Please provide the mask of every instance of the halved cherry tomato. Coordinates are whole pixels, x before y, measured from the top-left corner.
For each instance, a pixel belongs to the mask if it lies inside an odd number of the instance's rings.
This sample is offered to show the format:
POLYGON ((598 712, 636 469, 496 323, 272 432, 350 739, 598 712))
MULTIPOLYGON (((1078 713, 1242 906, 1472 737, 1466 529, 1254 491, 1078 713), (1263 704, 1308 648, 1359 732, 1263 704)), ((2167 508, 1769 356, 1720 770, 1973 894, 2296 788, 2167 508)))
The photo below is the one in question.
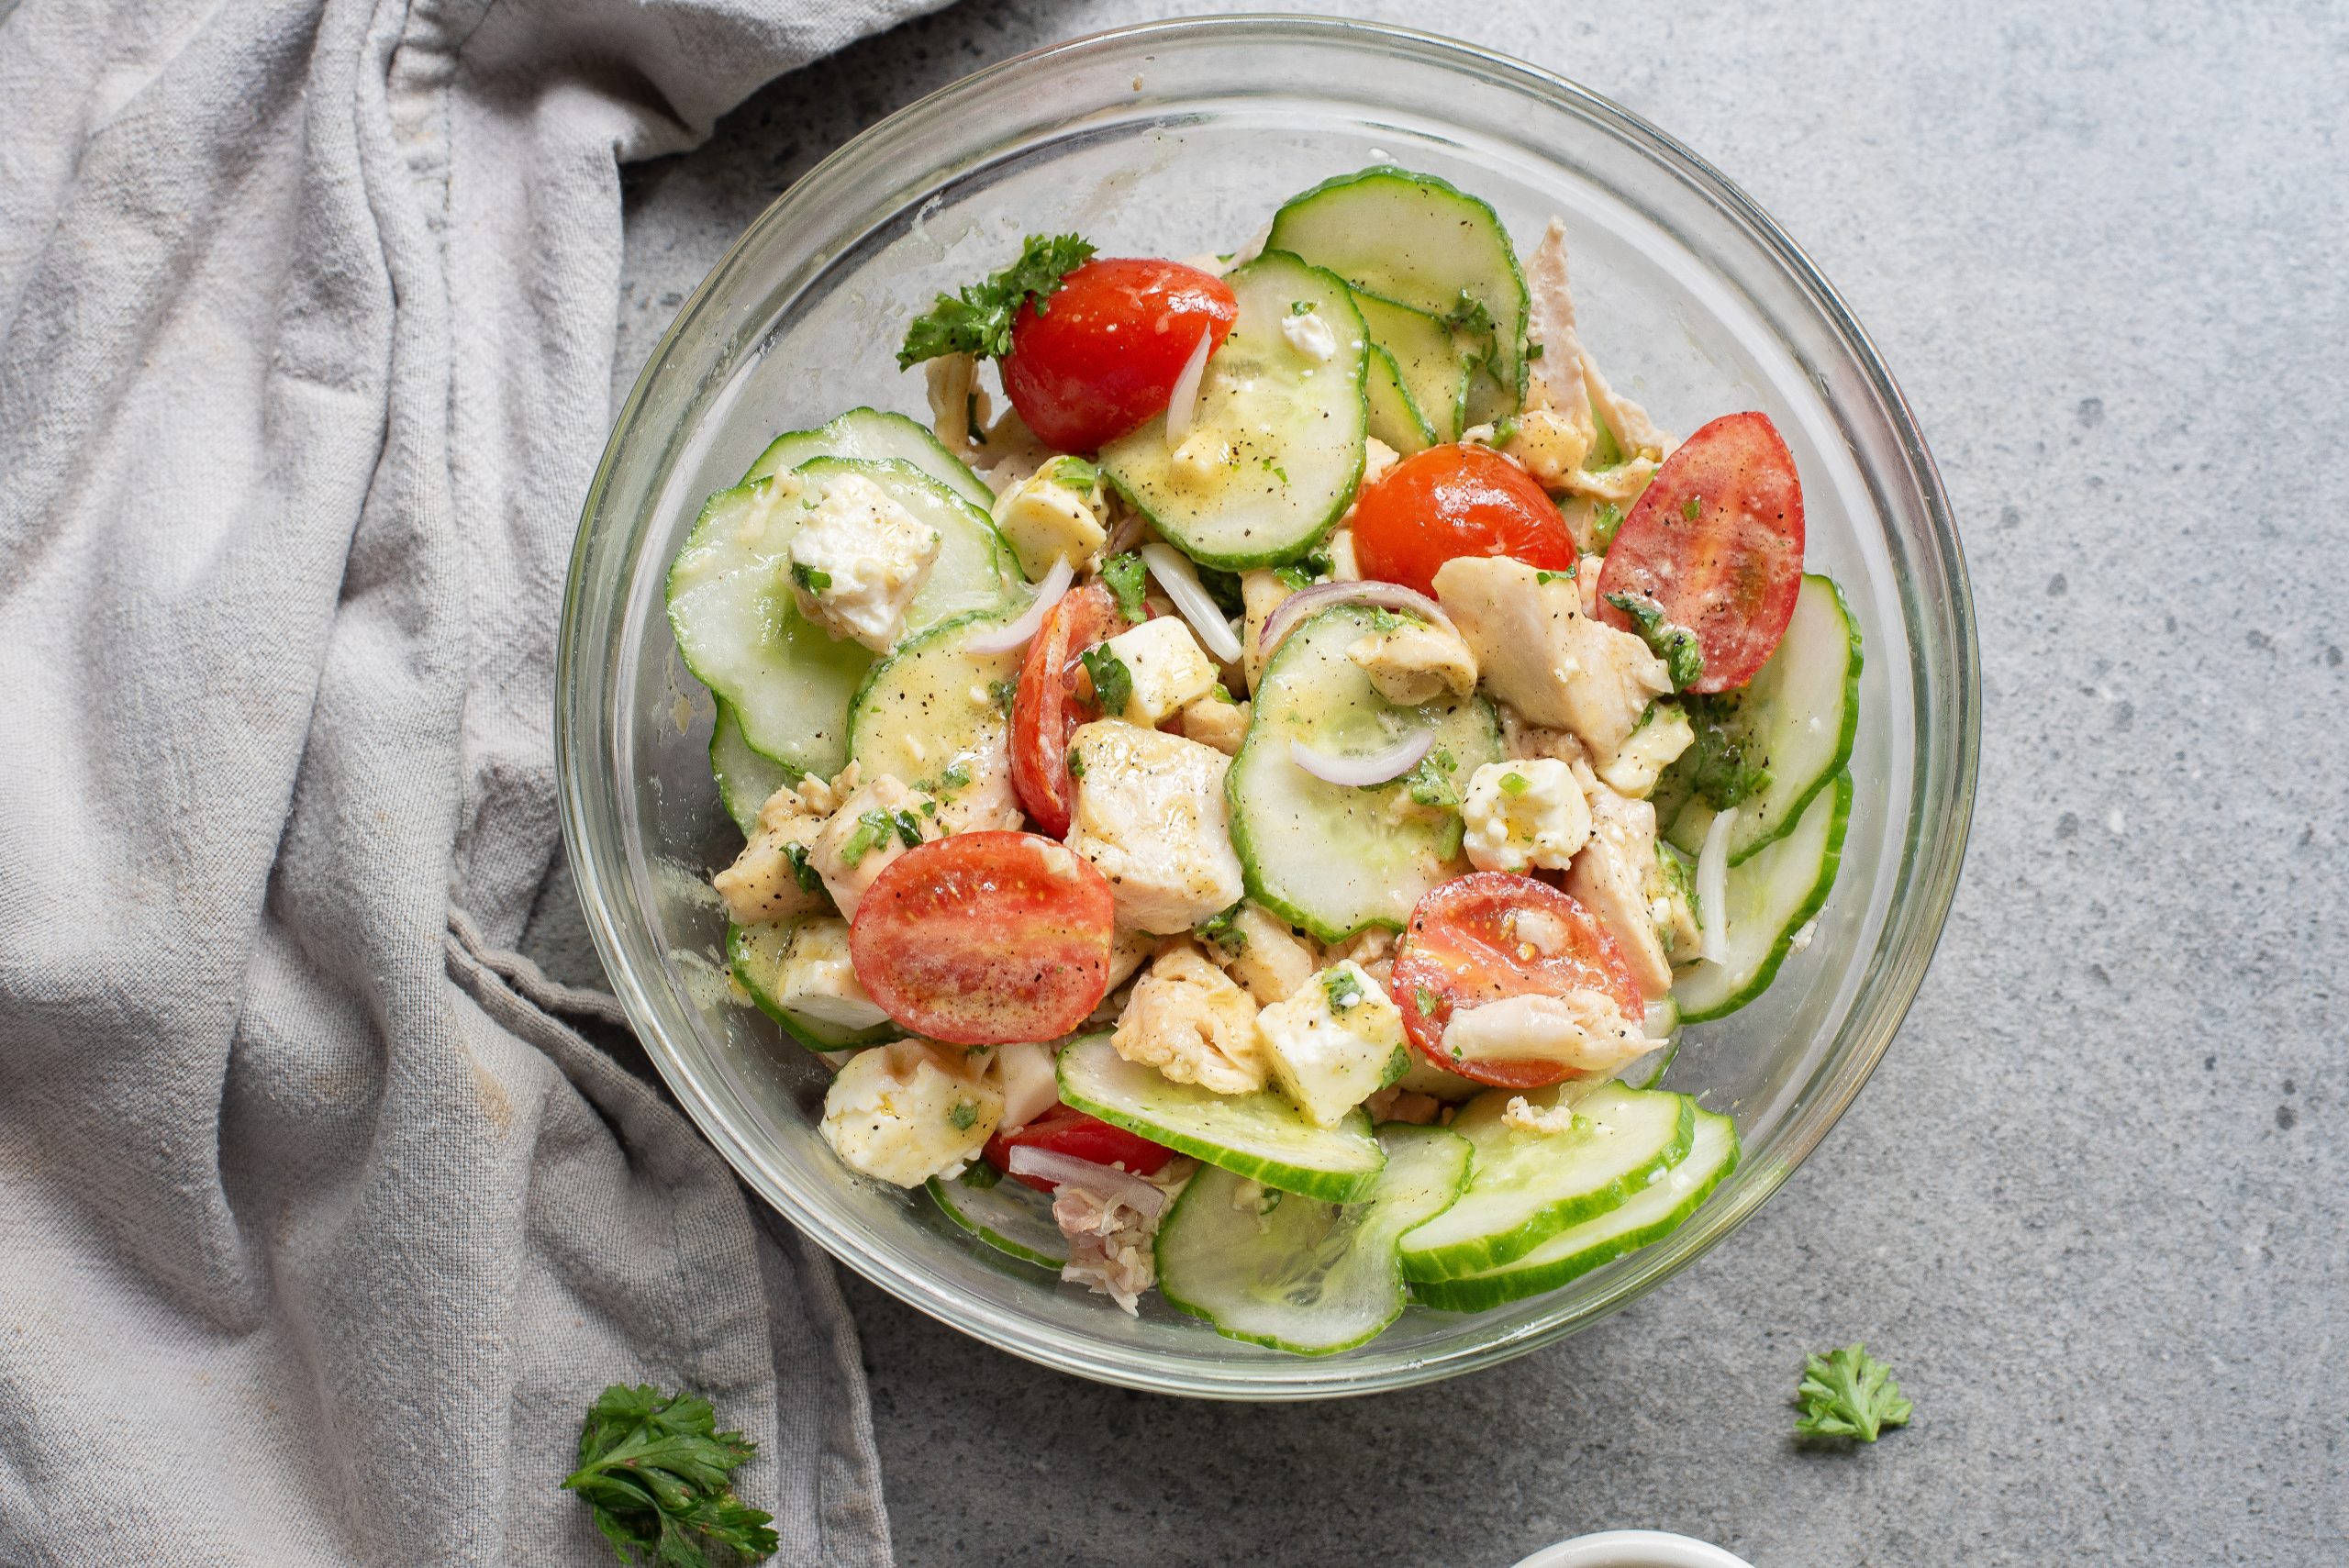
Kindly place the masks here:
POLYGON ((1571 895, 1533 878, 1503 873, 1475 873, 1435 887, 1416 905, 1393 964, 1391 987, 1411 1044, 1429 1062, 1475 1081, 1517 1089, 1544 1086, 1572 1075, 1573 1068, 1548 1062, 1456 1061, 1443 1046, 1443 1031, 1454 1010, 1522 995, 1561 995, 1577 989, 1608 994, 1631 1020, 1643 1017, 1643 996, 1613 937, 1595 916, 1571 895))
MULTIPOLYGON (((1155 1174, 1173 1156, 1174 1151, 1064 1105, 1056 1106, 1016 1130, 996 1133, 985 1146, 984 1159, 999 1172, 1009 1173, 1009 1152, 1014 1147, 1030 1146, 1108 1166, 1119 1166, 1137 1175, 1155 1174)), ((1013 1178, 1041 1192, 1052 1192, 1058 1184, 1040 1176, 1021 1174, 1013 1178)))
POLYGON ((1097 1007, 1107 989, 1113 937, 1112 891, 1093 865, 1051 840, 1018 831, 978 831, 927 842, 894 861, 862 895, 851 928, 850 951, 854 973, 877 1006, 907 1030, 959 1045, 1052 1040, 1073 1030, 1097 1007))
POLYGON ((1350 526, 1357 561, 1364 574, 1433 595, 1432 576, 1444 562, 1456 557, 1509 557, 1542 570, 1570 570, 1577 558, 1573 538, 1558 508, 1526 469, 1488 449, 1471 445, 1432 446, 1397 463, 1358 495, 1350 526))
POLYGON ((1027 426, 1049 445, 1063 451, 1090 451, 1167 408, 1172 391, 1204 331, 1211 335, 1210 353, 1220 345, 1236 319, 1237 303, 1231 289, 1214 274, 1175 261, 1155 259, 1094 259, 1071 271, 1048 298, 1023 306, 1013 325, 1010 351, 1000 366, 1007 394, 1027 426))
POLYGON ((1069 830, 1074 791, 1066 762, 1066 739, 1081 722, 1098 714, 1086 711, 1088 699, 1078 696, 1079 654, 1126 625, 1108 589, 1095 582, 1071 591, 1049 613, 1030 646, 1016 689, 1011 717, 1011 777, 1022 807, 1053 838, 1063 838, 1069 830))
POLYGON ((1799 591, 1805 548, 1805 519, 1800 485, 1791 455, 1769 418, 1757 411, 1722 416, 1701 428, 1666 459, 1620 528, 1600 575, 1601 617, 1620 629, 1635 629, 1631 617, 1603 598, 1609 594, 1643 595, 1661 605, 1664 618, 1694 631, 1704 664, 1689 691, 1716 693, 1743 685, 1760 670, 1785 634, 1799 591))

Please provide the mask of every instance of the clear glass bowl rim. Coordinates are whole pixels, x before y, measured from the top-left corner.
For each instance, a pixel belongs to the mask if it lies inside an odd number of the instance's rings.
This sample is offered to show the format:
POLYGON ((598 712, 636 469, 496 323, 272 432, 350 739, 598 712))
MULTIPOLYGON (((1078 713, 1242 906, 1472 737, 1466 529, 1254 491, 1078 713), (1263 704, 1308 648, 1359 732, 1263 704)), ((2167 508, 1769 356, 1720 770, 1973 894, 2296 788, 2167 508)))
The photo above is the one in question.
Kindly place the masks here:
POLYGON ((695 1122, 752 1190, 833 1255, 907 1305, 997 1348, 1063 1372, 1145 1391, 1234 1399, 1316 1399, 1413 1386, 1512 1359, 1590 1326, 1669 1278, 1742 1223, 1777 1190, 1840 1118, 1887 1050, 1920 986, 1955 894, 1976 794, 1980 732, 1979 649, 1964 553, 1938 473, 1904 396, 1865 331, 1803 250, 1739 188, 1688 149, 1607 98, 1560 76, 1487 49, 1409 28, 1311 16, 1232 15, 1149 23, 1077 37, 987 66, 901 108, 842 145, 781 194, 740 236, 678 312, 624 402, 585 499, 566 582, 557 654, 554 735, 562 833, 587 924, 609 979, 648 1054, 695 1122), (1875 967, 1765 1168, 1749 1170, 1665 1241, 1642 1251, 1650 1262, 1584 1307, 1480 1339, 1465 1318, 1460 1340, 1442 1353, 1375 1369, 1344 1359, 1218 1364, 1147 1349, 1073 1340, 1048 1325, 970 1301, 832 1226, 766 1173, 669 1040, 619 925, 628 878, 597 817, 617 695, 589 655, 591 563, 606 497, 637 418, 674 354, 726 301, 738 263, 848 166, 1019 76, 1074 54, 1115 51, 1139 63, 1152 50, 1179 44, 1260 48, 1285 43, 1374 47, 1551 103, 1646 148, 1774 260, 1826 328, 1898 439, 1900 460, 1949 593, 1934 604, 1945 665, 1919 660, 1911 682, 1940 699, 1916 708, 1916 778, 1899 873, 1905 884, 1872 954, 1875 967))

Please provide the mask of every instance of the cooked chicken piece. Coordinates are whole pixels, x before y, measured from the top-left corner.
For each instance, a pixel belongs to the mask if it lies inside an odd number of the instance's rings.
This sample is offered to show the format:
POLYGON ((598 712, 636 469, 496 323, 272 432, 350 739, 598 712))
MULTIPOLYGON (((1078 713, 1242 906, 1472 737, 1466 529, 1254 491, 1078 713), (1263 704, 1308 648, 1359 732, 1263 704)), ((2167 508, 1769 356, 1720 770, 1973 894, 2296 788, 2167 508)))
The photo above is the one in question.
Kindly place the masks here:
POLYGON ((1248 701, 1234 701, 1219 688, 1184 706, 1181 717, 1182 732, 1186 739, 1207 745, 1229 756, 1236 755, 1244 739, 1252 710, 1248 701))
POLYGON ((713 886, 724 900, 731 918, 739 925, 771 923, 825 908, 829 901, 822 882, 807 865, 808 846, 821 830, 829 812, 830 791, 818 781, 808 781, 801 785, 781 787, 763 805, 748 842, 730 866, 713 877, 713 886), (826 808, 818 808, 811 800, 823 800, 826 808))
POLYGON ((1597 770, 1597 776, 1618 794, 1642 799, 1653 793, 1660 773, 1694 743, 1694 729, 1685 711, 1677 703, 1660 700, 1651 705, 1639 725, 1606 765, 1597 770))
POLYGON ((1628 1018, 1611 997, 1597 990, 1575 989, 1562 995, 1523 994, 1453 1011, 1442 1036, 1445 1050, 1460 1062, 1497 1061, 1553 1062, 1582 1071, 1609 1071, 1653 1048, 1655 1042, 1645 1037, 1642 1019, 1628 1018))
POLYGON ((1637 403, 1613 393, 1578 337, 1569 281, 1564 223, 1553 217, 1526 266, 1530 341, 1542 345, 1541 356, 1530 361, 1526 402, 1502 450, 1522 462, 1545 487, 1623 503, 1636 497, 1673 444, 1637 403), (1602 469, 1589 466, 1602 441, 1601 420, 1612 437, 1618 461, 1602 469))
POLYGON ((1238 1095, 1264 1088, 1268 1070, 1255 1032, 1258 1008, 1250 996, 1187 941, 1163 951, 1137 983, 1112 1038, 1113 1048, 1126 1060, 1155 1068, 1172 1081, 1196 1084, 1217 1094, 1238 1095))
POLYGON ((1154 1234, 1164 1209, 1147 1215, 1119 1196, 1093 1190, 1074 1182, 1060 1182, 1053 1194, 1052 1218, 1069 1244, 1069 1259, 1060 1277, 1111 1297, 1129 1315, 1138 1315, 1138 1297, 1154 1283, 1154 1234))
POLYGON ((1479 672, 1475 655, 1460 636, 1446 628, 1412 617, 1394 617, 1394 624, 1364 634, 1348 648, 1347 658, 1366 672, 1373 686, 1388 701, 1406 706, 1432 702, 1444 695, 1464 698, 1475 691, 1479 672))
POLYGON ((1258 1004, 1265 1006, 1287 999, 1311 976, 1319 964, 1311 939, 1299 936, 1283 920, 1253 903, 1245 903, 1234 917, 1229 935, 1213 942, 1208 951, 1232 978, 1244 986, 1258 1004))
POLYGON ((1504 754, 1510 759, 1547 758, 1588 767, 1589 751, 1568 731, 1529 724, 1514 708, 1505 703, 1498 705, 1504 754))
POLYGON ((828 1090, 818 1132, 850 1168, 900 1186, 917 1187, 932 1177, 956 1173, 980 1153, 999 1122, 1003 1097, 994 1086, 975 1079, 962 1051, 917 1040, 859 1051, 843 1065, 828 1090))
POLYGON ((1532 724, 1572 731, 1603 765, 1633 731, 1652 700, 1671 691, 1665 666, 1638 637, 1585 617, 1575 581, 1505 558, 1461 558, 1447 562, 1434 576, 1439 598, 1480 662, 1486 689, 1532 724))
POLYGON ((1615 938, 1646 1000, 1661 1000, 1671 989, 1671 968, 1657 914, 1658 900, 1667 898, 1670 890, 1658 862, 1655 812, 1650 802, 1626 798, 1600 783, 1587 791, 1592 824, 1591 838, 1568 872, 1564 889, 1600 919, 1615 938))
POLYGON ((862 895, 889 864, 915 844, 939 837, 935 804, 929 796, 910 789, 893 775, 885 774, 850 792, 810 846, 807 858, 844 917, 852 920, 862 895))

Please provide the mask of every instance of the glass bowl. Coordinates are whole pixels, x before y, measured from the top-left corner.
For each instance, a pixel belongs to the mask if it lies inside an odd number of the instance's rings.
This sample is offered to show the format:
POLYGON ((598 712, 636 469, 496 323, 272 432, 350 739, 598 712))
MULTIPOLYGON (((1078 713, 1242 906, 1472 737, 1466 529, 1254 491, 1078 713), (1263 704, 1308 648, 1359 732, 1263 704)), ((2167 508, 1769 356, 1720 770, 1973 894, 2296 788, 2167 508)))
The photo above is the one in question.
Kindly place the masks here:
POLYGON ((894 115, 836 152, 767 208, 685 306, 626 401, 585 504, 561 625, 557 732, 566 843, 605 968, 647 1049, 690 1115, 759 1195, 845 1263, 908 1304, 996 1347, 1085 1377, 1171 1394, 1252 1398, 1316 1397, 1405 1386, 1492 1364, 1573 1333, 1663 1282, 1750 1217, 1825 1134, 1885 1051, 1920 983, 1955 887, 1976 775, 1979 692, 1972 611, 1957 538, 1923 440, 1868 339, 1802 253, 1738 189, 1662 134, 1587 90, 1491 52, 1399 29, 1308 17, 1234 17, 1155 24, 1075 40, 986 69, 894 115), (1552 1294, 1472 1317, 1413 1309, 1377 1340, 1330 1358, 1302 1359, 1233 1342, 1151 1297, 1138 1318, 966 1239, 923 1197, 850 1177, 815 1132, 827 1069, 729 996, 718 952, 724 921, 706 879, 740 844, 717 799, 705 754, 712 705, 677 659, 662 608, 663 571, 706 494, 733 483, 775 431, 813 426, 858 403, 923 413, 922 377, 896 371, 891 354, 909 313, 1002 262, 1027 232, 1081 231, 1109 253, 1186 255, 1230 248, 1258 230, 1281 199, 1335 173, 1386 161, 1443 176, 1492 202, 1523 243, 1555 212, 1571 226, 1579 320, 1598 361, 1667 428, 1686 432, 1718 413, 1761 407, 1787 437, 1806 484, 1810 562, 1841 582, 1867 639, 1854 804, 1840 879, 1810 944, 1744 1012, 1693 1029, 1666 1082, 1735 1117, 1746 1151, 1736 1174, 1675 1235, 1552 1294))

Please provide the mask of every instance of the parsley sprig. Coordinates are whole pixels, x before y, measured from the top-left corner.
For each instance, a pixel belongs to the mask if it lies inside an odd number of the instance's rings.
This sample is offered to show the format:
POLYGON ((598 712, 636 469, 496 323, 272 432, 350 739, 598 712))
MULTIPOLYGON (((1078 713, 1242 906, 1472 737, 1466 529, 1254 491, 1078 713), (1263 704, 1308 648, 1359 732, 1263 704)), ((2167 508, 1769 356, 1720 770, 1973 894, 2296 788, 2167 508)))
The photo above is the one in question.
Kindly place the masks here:
POLYGON ((1867 1355, 1864 1344, 1857 1343, 1809 1358, 1797 1397, 1799 1409, 1795 1430, 1803 1436, 1847 1438, 1874 1443, 1884 1428, 1907 1425, 1913 1411, 1886 1363, 1867 1355))
POLYGON ((1651 596, 1629 593, 1609 593, 1605 595, 1606 602, 1627 614, 1634 622, 1639 634, 1665 666, 1674 691, 1684 690, 1702 676, 1704 662, 1701 649, 1692 629, 1666 619, 1662 605, 1651 596))
POLYGON ((928 359, 965 352, 983 358, 1000 358, 1010 350, 1012 325, 1021 306, 1032 298, 1039 315, 1047 313, 1049 296, 1059 289, 1064 275, 1093 256, 1097 248, 1075 234, 1049 237, 1030 234, 1025 240, 1020 257, 1011 265, 960 290, 958 295, 939 295, 930 311, 911 322, 896 359, 901 370, 928 359))
POLYGON ((688 1392, 663 1396, 653 1386, 608 1386, 591 1408, 581 1434, 578 1468, 562 1485, 591 1505, 596 1524, 625 1564, 633 1561, 661 1568, 712 1568, 713 1563, 765 1558, 779 1546, 771 1514, 740 1502, 729 1484, 729 1473, 752 1457, 756 1445, 738 1432, 717 1432, 711 1403, 688 1392))

